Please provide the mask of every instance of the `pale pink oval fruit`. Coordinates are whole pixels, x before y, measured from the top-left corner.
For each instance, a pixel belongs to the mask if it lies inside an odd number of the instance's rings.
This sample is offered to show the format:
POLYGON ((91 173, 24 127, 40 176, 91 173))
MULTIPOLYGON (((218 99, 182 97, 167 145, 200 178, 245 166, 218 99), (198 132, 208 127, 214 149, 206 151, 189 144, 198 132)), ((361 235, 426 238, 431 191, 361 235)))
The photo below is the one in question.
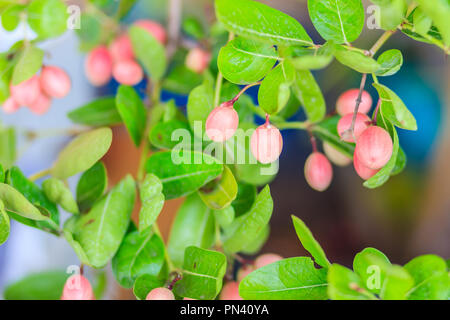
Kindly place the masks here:
POLYGON ((314 189, 318 191, 323 191, 327 189, 332 181, 333 173, 332 167, 329 161, 326 156, 319 152, 313 152, 307 159, 305 163, 304 173, 307 183, 314 189))
POLYGON ((351 163, 352 159, 343 153, 338 150, 333 146, 330 144, 324 141, 323 145, 323 149, 325 154, 330 161, 336 165, 341 166, 346 166, 351 163))
POLYGON ((220 300, 244 300, 240 297, 239 292, 239 283, 234 281, 233 281, 226 283, 223 287, 220 296, 220 300))
POLYGON ((255 270, 255 268, 253 265, 247 264, 248 265, 243 265, 239 270, 237 274, 237 281, 240 282, 249 274, 255 270))
POLYGON ((127 34, 123 34, 121 35, 120 35, 112 41, 109 47, 109 51, 111 55, 112 58, 115 62, 125 60, 130 60, 134 59, 134 55, 131 41, 128 35, 127 34))
POLYGON ((191 70, 197 73, 202 73, 208 66, 210 62, 211 56, 209 52, 204 50, 200 48, 194 48, 189 51, 186 57, 185 62, 186 67, 191 70))
MULTIPOLYGON (((341 94, 338 99, 336 105, 336 109, 339 114, 343 116, 354 112, 354 109, 356 105, 356 100, 359 93, 359 89, 350 89, 341 94)), ((372 99, 369 93, 365 89, 362 93, 361 100, 358 110, 359 113, 367 114, 370 110, 372 105, 372 99)))
POLYGON ((282 151, 283 144, 283 140, 280 132, 277 128, 270 124, 265 124, 258 127, 252 134, 250 144, 252 153, 255 158, 260 162, 264 164, 271 163, 278 159, 282 151))
POLYGON ((382 128, 377 126, 372 126, 367 129, 361 134, 356 143, 355 152, 361 164, 370 169, 380 169, 390 160, 393 150, 393 142, 388 132, 382 128))
POLYGON ((212 110, 207 119, 205 124, 206 132, 207 136, 212 140, 216 142, 222 142, 227 140, 231 138, 235 133, 239 123, 239 117, 237 113, 232 106, 224 105, 220 105, 212 110))
POLYGON ((46 113, 50 108, 51 104, 51 100, 48 96, 43 93, 32 103, 27 107, 34 113, 38 115, 42 115, 46 113))
POLYGON ((110 81, 112 76, 113 62, 112 58, 108 50, 105 46, 98 46, 89 53, 86 59, 85 64, 85 72, 87 77, 91 84, 97 86, 101 86, 106 84, 110 81))
POLYGON ((14 86, 10 84, 10 91, 11 95, 15 101, 19 106, 27 106, 35 102, 38 97, 40 96, 41 92, 39 78, 36 74, 29 79, 19 84, 14 86))
MULTIPOLYGON (((350 130, 353 117, 352 113, 344 116, 340 119, 337 125, 337 130, 341 140, 348 142, 355 142, 353 136, 349 130, 350 130)), ((354 135, 356 139, 361 135, 363 131, 369 127, 371 120, 366 114, 361 113, 357 113, 354 128, 354 135)))
POLYGON ((370 178, 376 174, 380 169, 374 170, 375 169, 371 169, 361 164, 355 152, 353 159, 354 168, 356 172, 362 179, 366 180, 370 178))
POLYGON ((73 275, 68 278, 64 286, 62 295, 61 300, 95 300, 94 292, 89 281, 84 276, 80 275, 73 275))
POLYGON ((10 97, 3 103, 2 107, 3 111, 8 114, 11 114, 19 110, 20 108, 20 107, 12 97, 10 97))
POLYGON ((154 21, 150 20, 146 20, 142 19, 135 22, 134 24, 144 29, 145 29, 157 39, 161 44, 165 44, 167 39, 166 32, 163 26, 160 24, 154 21))
POLYGON ((66 72, 60 68, 55 66, 46 66, 42 68, 40 76, 40 83, 42 91, 49 97, 57 98, 61 98, 66 96, 70 92, 71 86, 71 82, 70 78, 66 72))
POLYGON ((121 84, 132 86, 138 84, 142 80, 144 75, 142 67, 138 63, 133 60, 123 60, 118 62, 114 65, 113 72, 114 79, 121 84))
POLYGON ((161 288, 156 288, 150 291, 147 296, 146 299, 147 300, 175 300, 174 293, 173 295, 172 291, 166 288, 160 287, 161 288))
POLYGON ((277 254, 269 253, 265 254, 263 254, 259 256, 255 259, 254 265, 255 269, 258 269, 272 263, 279 261, 283 259, 283 257, 277 254))

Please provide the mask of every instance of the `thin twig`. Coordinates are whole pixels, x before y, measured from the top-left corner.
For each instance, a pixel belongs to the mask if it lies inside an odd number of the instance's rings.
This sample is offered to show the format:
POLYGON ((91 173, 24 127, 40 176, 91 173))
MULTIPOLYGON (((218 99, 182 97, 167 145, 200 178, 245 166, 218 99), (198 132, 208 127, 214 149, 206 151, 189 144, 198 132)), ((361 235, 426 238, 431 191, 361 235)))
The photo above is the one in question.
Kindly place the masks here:
POLYGON ((169 0, 168 7, 168 35, 167 54, 168 60, 171 60, 176 51, 178 44, 180 33, 181 22, 182 4, 182 0, 169 0))

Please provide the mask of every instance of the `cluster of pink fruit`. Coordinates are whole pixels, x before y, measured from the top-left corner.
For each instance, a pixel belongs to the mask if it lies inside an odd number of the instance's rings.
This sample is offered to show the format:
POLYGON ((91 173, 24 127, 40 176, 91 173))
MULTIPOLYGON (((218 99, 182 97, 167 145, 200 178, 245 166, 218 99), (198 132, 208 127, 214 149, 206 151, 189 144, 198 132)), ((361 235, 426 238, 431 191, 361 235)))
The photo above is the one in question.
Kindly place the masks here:
POLYGON ((71 82, 70 78, 65 71, 58 67, 54 66, 43 66, 39 75, 35 75, 17 85, 10 84, 10 90, 11 96, 3 103, 3 111, 6 113, 13 113, 20 109, 20 107, 25 106, 29 108, 35 114, 41 115, 47 112, 51 105, 51 98, 63 98, 68 94, 71 88, 71 82))

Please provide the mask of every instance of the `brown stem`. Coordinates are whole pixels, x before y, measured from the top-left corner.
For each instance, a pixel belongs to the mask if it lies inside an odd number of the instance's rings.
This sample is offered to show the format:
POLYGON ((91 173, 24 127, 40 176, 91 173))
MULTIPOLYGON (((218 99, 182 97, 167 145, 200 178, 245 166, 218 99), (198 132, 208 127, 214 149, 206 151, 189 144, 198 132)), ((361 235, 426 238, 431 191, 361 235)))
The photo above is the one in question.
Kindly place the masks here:
POLYGON ((178 272, 173 272, 171 275, 174 277, 167 286, 168 289, 171 290, 172 290, 176 282, 182 279, 181 273, 180 275, 178 272))
POLYGON ((377 119, 379 110, 381 103, 381 99, 379 99, 377 103, 376 109, 374 111, 372 122, 373 125, 376 125, 377 123, 377 119))
POLYGON ((251 87, 258 85, 262 82, 259 81, 254 83, 253 83, 245 86, 230 102, 234 104, 240 97, 243 93, 251 87))
POLYGON ((356 100, 356 104, 354 110, 351 126, 349 130, 351 133, 354 139, 355 142, 356 140, 354 134, 354 129, 358 111, 359 109, 360 103, 362 102, 361 97, 362 99, 362 92, 363 92, 367 77, 367 74, 363 73, 361 81, 358 96, 356 100))
POLYGON ((168 36, 169 40, 167 46, 167 52, 168 60, 170 60, 173 56, 176 51, 178 44, 179 39, 181 22, 182 2, 181 0, 169 0, 168 9, 168 36))

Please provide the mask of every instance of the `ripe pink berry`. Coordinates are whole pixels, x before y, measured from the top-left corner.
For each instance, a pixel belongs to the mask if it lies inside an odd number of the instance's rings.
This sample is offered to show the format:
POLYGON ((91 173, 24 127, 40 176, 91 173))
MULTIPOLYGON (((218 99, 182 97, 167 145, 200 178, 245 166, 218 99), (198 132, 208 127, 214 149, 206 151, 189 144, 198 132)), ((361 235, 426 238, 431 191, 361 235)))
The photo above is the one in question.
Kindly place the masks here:
POLYGON ((114 65, 113 72, 114 77, 119 83, 132 86, 138 84, 142 80, 144 75, 142 67, 138 63, 133 60, 123 60, 118 62, 114 65))
POLYGON ((113 63, 112 58, 109 52, 105 46, 98 46, 89 53, 86 59, 85 64, 85 72, 88 79, 93 85, 97 86, 101 86, 107 84, 111 79, 112 75, 113 63))
POLYGON ((239 270, 237 276, 237 281, 240 282, 249 274, 255 270, 255 267, 252 265, 243 265, 239 270))
MULTIPOLYGON (((336 105, 336 109, 339 114, 343 116, 354 112, 354 109, 356 105, 356 100, 359 93, 359 89, 350 89, 341 94, 338 99, 336 105)), ((366 114, 370 111, 372 104, 372 99, 369 93, 364 90, 361 97, 361 102, 357 112, 366 114)))
POLYGON ((135 25, 145 29, 157 39, 161 44, 165 44, 167 39, 166 32, 163 26, 160 24, 156 22, 149 20, 139 20, 135 22, 135 25))
POLYGON ((94 294, 90 282, 84 276, 80 275, 73 275, 68 278, 64 286, 63 292, 61 300, 95 300, 94 294))
POLYGON ((2 108, 5 113, 10 114, 16 112, 20 107, 12 97, 9 97, 3 104, 2 108))
POLYGON ((239 283, 234 281, 233 281, 226 283, 223 287, 220 296, 220 300, 244 300, 240 297, 239 292, 239 283))
MULTIPOLYGON (((355 142, 352 134, 347 130, 350 130, 353 117, 353 112, 342 117, 339 121, 337 126, 337 130, 340 137, 343 141, 350 142, 355 142)), ((367 129, 370 124, 371 120, 366 114, 361 113, 357 113, 354 128, 354 135, 357 140, 358 138, 365 129, 367 129)))
POLYGON ((46 66, 42 68, 40 78, 40 82, 41 88, 44 93, 50 97, 59 98, 65 97, 69 92, 71 88, 71 81, 69 77, 65 71, 58 67, 54 66, 46 66))
POLYGON ((322 153, 318 152, 313 152, 307 159, 305 165, 304 172, 307 183, 314 189, 318 191, 323 191, 327 189, 332 181, 333 173, 332 167, 328 159, 322 153))
POLYGON ((356 144, 355 153, 363 166, 372 169, 380 169, 390 160, 393 150, 393 145, 392 140, 388 132, 382 128, 377 126, 372 126, 365 130, 358 139, 356 144))
POLYGON ((264 164, 271 163, 278 159, 281 153, 283 145, 283 140, 280 131, 275 127, 269 123, 267 123, 258 127, 253 133, 251 137, 250 145, 253 156, 260 162, 264 164))
POLYGON ((46 113, 49 109, 51 105, 51 100, 48 96, 43 93, 41 93, 35 102, 34 102, 28 106, 30 110, 34 113, 38 115, 42 115, 46 113))
POLYGON ((186 57, 185 64, 187 68, 197 73, 202 73, 208 66, 211 58, 211 54, 208 52, 199 48, 193 48, 195 49, 191 49, 186 57))
POLYGON ((147 300, 175 300, 174 293, 173 295, 172 291, 166 288, 162 287, 158 288, 156 288, 150 291, 147 296, 146 299, 147 300))
POLYGON ((19 106, 26 106, 30 105, 35 102, 38 97, 39 97, 41 92, 39 78, 36 74, 34 76, 27 80, 19 84, 14 86, 10 84, 10 89, 11 95, 15 101, 19 106))
POLYGON ((112 42, 109 47, 109 51, 111 55, 111 56, 115 62, 125 60, 130 60, 134 59, 134 55, 131 41, 128 35, 126 34, 122 34, 112 41, 112 42))
POLYGON ((239 122, 239 117, 233 106, 225 103, 217 107, 212 110, 207 119, 205 127, 207 136, 212 140, 216 142, 223 142, 227 140, 233 136, 238 126, 239 122))
POLYGON ((325 154, 329 160, 333 163, 338 166, 346 166, 351 163, 352 159, 343 153, 338 150, 333 146, 330 144, 324 141, 323 145, 323 149, 325 154))
POLYGON ((279 261, 283 259, 283 257, 277 254, 269 253, 265 254, 263 254, 256 258, 254 265, 255 269, 258 269, 272 263, 279 261))
POLYGON ((363 179, 366 180, 370 178, 376 174, 380 169, 376 170, 365 167, 367 166, 362 165, 357 156, 355 152, 353 159, 353 162, 356 173, 363 179))

